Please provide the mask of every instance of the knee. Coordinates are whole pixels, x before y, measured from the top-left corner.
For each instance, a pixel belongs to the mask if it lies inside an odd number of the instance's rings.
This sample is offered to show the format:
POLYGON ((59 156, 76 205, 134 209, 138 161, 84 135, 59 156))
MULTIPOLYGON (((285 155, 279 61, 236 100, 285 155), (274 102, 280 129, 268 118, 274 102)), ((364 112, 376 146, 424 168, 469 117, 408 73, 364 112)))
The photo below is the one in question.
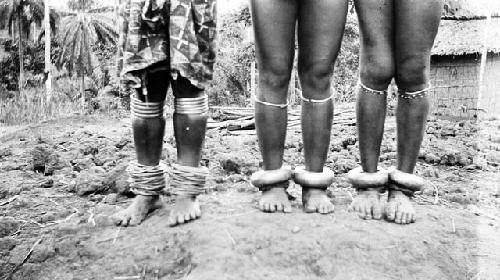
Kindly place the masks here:
MULTIPOLYGON (((329 92, 331 88, 332 79, 334 67, 333 63, 318 62, 308 64, 299 64, 299 74, 300 80, 304 89, 312 89, 313 92, 329 92)), ((308 90, 304 90, 304 95, 308 94, 308 90)), ((314 96, 309 96, 312 98, 317 98, 314 96)))
POLYGON ((378 57, 376 58, 370 59, 368 63, 361 63, 360 68, 360 78, 367 87, 372 88, 376 90, 386 90, 391 81, 394 76, 395 72, 395 66, 393 60, 390 58, 378 57))
POLYGON ((404 90, 413 91, 420 90, 428 86, 429 80, 429 76, 430 60, 428 57, 416 56, 410 56, 397 63, 396 82, 398 87, 404 90))
POLYGON ((284 60, 276 59, 261 64, 259 68, 259 83, 263 86, 269 89, 274 92, 286 92, 288 88, 291 75, 291 65, 284 60))

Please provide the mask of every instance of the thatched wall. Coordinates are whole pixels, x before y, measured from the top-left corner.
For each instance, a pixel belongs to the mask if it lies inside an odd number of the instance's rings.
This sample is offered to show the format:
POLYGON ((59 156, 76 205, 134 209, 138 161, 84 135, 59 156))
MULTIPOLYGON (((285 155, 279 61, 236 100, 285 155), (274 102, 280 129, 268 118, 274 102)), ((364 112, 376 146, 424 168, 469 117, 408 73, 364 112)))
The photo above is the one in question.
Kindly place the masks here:
POLYGON ((432 59, 431 78, 433 88, 430 94, 433 113, 440 116, 467 117, 472 116, 474 112, 468 109, 476 107, 479 88, 478 82, 480 59, 476 56, 461 56, 453 57, 436 57, 432 59))
POLYGON ((479 55, 447 56, 433 57, 431 71, 431 77, 433 88, 430 93, 433 114, 445 117, 472 118, 478 114, 477 108, 491 116, 500 113, 500 56, 491 54, 488 58, 484 74, 481 100, 479 100, 480 84, 479 80, 481 59, 479 55))
POLYGON ((500 116, 500 55, 495 55, 497 56, 490 55, 485 66, 484 79, 482 95, 479 105, 479 107, 485 110, 488 115, 493 115, 500 116))
POLYGON ((434 113, 439 115, 470 118, 478 114, 477 108, 482 109, 489 114, 499 114, 500 108, 500 18, 494 17, 489 20, 483 19, 461 20, 442 20, 432 51, 432 63, 431 72, 434 89, 431 94, 434 113), (481 55, 486 50, 488 54, 483 80, 481 87, 482 93, 481 100, 478 100, 480 89, 480 73, 481 55))

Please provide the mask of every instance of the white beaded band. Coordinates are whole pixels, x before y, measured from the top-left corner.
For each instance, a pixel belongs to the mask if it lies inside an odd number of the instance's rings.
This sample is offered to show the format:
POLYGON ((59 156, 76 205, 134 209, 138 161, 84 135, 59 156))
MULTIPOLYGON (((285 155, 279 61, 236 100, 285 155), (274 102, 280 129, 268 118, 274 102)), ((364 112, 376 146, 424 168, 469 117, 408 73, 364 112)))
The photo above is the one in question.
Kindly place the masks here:
POLYGON ((291 179, 292 175, 292 171, 291 171, 290 167, 284 167, 274 170, 260 170, 252 174, 251 179, 251 183, 256 187, 260 189, 264 187, 285 182, 291 179))
POLYGON ((379 169, 378 172, 372 173, 368 173, 363 171, 362 167, 360 166, 348 172, 347 177, 351 184, 357 189, 379 188, 383 187, 388 183, 389 179, 388 172, 387 170, 379 169))
POLYGON ((412 92, 408 92, 401 89, 398 90, 398 95, 400 98, 407 99, 413 99, 422 98, 426 96, 428 92, 431 88, 431 84, 429 84, 428 87, 425 88, 421 90, 412 92))
POLYGON ((282 109, 287 108, 289 106, 289 102, 288 100, 286 104, 276 104, 259 100, 260 99, 255 98, 255 102, 263 105, 268 106, 274 107, 282 109))
POLYGON ((324 167, 323 172, 313 172, 305 170, 305 167, 301 166, 294 169, 293 176, 294 182, 304 187, 319 188, 323 188, 325 189, 333 183, 335 175, 333 171, 326 167, 324 167))
POLYGON ((365 93, 379 95, 385 95, 388 93, 387 89, 385 90, 376 90, 368 87, 361 82, 361 80, 358 80, 358 86, 362 91, 360 92, 365 93))
POLYGON ((333 99, 334 97, 334 95, 333 94, 328 97, 324 99, 320 99, 320 100, 308 98, 304 97, 302 92, 301 91, 300 96, 301 100, 305 102, 312 103, 324 103, 333 99))
POLYGON ((149 196, 153 196, 162 194, 164 188, 166 183, 165 178, 166 165, 162 162, 156 166, 149 166, 140 164, 136 161, 131 161, 127 169, 129 176, 128 182, 130 183, 132 192, 137 195, 149 196))
POLYGON ((175 98, 174 103, 175 114, 207 114, 209 109, 208 102, 208 96, 206 95, 202 95, 202 96, 194 98, 175 98))

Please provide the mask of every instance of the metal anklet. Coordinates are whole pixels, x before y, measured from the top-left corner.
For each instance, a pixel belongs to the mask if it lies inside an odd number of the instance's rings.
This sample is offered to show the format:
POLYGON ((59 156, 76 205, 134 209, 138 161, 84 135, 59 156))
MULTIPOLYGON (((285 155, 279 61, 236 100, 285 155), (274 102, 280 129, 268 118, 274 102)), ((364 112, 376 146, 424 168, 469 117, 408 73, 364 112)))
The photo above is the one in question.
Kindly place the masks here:
POLYGON ((131 161, 127 167, 127 171, 129 175, 129 179, 128 181, 130 184, 132 192, 137 195, 150 196, 160 195, 165 187, 166 182, 165 178, 166 166, 164 162, 160 161, 159 165, 153 166, 149 166, 141 164, 136 161, 131 161))

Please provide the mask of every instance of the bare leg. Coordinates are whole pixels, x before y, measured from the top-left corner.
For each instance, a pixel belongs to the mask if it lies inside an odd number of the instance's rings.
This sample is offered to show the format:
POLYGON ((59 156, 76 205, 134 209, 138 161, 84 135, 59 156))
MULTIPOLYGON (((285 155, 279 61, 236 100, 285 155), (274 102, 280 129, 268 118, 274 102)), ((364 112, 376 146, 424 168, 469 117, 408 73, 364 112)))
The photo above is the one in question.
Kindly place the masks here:
MULTIPOLYGON (((163 138, 165 126, 165 118, 162 116, 154 118, 147 118, 133 117, 132 122, 133 133, 138 163, 150 166, 156 166, 159 164, 162 150, 163 138)), ((115 214, 113 217, 117 225, 126 226, 134 226, 140 224, 147 216, 153 210, 160 207, 159 195, 151 196, 137 195, 130 206, 124 210, 115 214)), ((147 80, 150 81, 147 87, 149 95, 145 97, 139 89, 138 94, 138 98, 147 102, 159 102, 164 101, 168 85, 164 80, 165 71, 157 71, 149 74, 147 80)))
MULTIPOLYGON (((207 119, 207 115, 197 114, 179 114, 175 113, 173 118, 175 135, 177 150, 177 164, 185 166, 198 167, 200 162, 203 143, 205 138, 207 119)), ((182 224, 201 217, 201 210, 196 197, 189 196, 185 197, 181 196, 176 196, 173 208, 170 213, 168 218, 170 226, 174 226, 178 224, 182 224)), ((191 85, 189 81, 180 77, 178 80, 173 82, 173 88, 176 98, 192 98, 201 96, 204 92, 191 85)))
MULTIPOLYGON (((439 25, 442 4, 440 0, 419 1, 415 0, 398 0, 395 5, 396 25, 395 39, 396 49, 396 81, 400 90, 408 92, 417 91, 427 88, 429 83, 430 53, 439 25)), ((399 98, 396 115, 397 119, 398 154, 398 169, 404 172, 413 173, 417 158, 424 134, 429 108, 429 102, 427 97, 411 99, 405 99, 399 98)), ((409 198, 399 191, 390 191, 389 200, 385 211, 388 219, 400 224, 407 224, 415 221, 416 217, 414 208, 411 203, 409 198)))
MULTIPOLYGON (((323 0, 300 0, 298 32, 299 40, 299 74, 305 99, 323 100, 332 96, 331 80, 333 73, 333 67, 339 51, 344 30, 347 11, 347 1, 341 0, 337 1, 323 0)), ((302 102, 302 128, 304 145, 305 165, 307 171, 322 172, 329 148, 333 115, 333 100, 318 103, 310 102, 302 102)), ((302 186, 304 208, 306 212, 318 212, 324 214, 333 212, 333 205, 326 196, 326 190, 302 186)))
MULTIPOLYGON (((392 79, 394 74, 393 28, 393 0, 356 0, 355 5, 360 23, 361 39, 360 72, 360 80, 363 85, 373 90, 382 91, 386 90, 392 79)), ((380 147, 383 135, 386 112, 386 95, 373 93, 359 87, 356 107, 359 145, 362 168, 364 172, 371 173, 377 172, 377 168, 380 152, 380 147)), ((382 219, 383 204, 380 200, 379 190, 376 188, 359 191, 350 208, 353 211, 357 212, 362 219, 382 219)))
MULTIPOLYGON (((293 62, 295 45, 294 41, 298 7, 298 0, 251 0, 252 15, 255 33, 257 57, 259 70, 259 90, 256 99, 274 104, 286 104, 288 88, 293 62)), ((260 149, 263 159, 263 170, 278 170, 282 165, 287 123, 287 109, 255 103, 256 126, 260 149)), ((271 212, 280 211, 291 212, 291 205, 284 187, 275 186, 264 192, 259 202, 259 207, 262 211, 271 212)))

